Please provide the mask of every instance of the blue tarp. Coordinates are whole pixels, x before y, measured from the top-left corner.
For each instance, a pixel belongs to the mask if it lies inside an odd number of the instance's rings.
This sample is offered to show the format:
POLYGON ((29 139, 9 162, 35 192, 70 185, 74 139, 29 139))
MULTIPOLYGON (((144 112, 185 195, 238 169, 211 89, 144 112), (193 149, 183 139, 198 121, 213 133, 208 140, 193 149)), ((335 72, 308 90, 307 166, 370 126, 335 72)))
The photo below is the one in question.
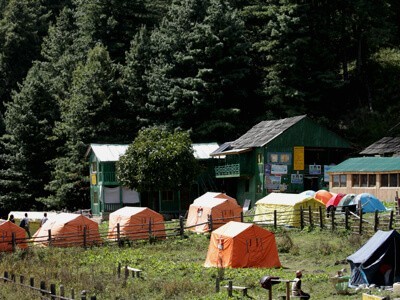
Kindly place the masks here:
POLYGON ((347 258, 347 259, 351 266, 351 277, 350 284, 356 286, 362 284, 375 284, 379 286, 386 285, 381 272, 383 264, 391 267, 392 270, 390 274, 390 284, 393 284, 394 280, 400 279, 400 235, 396 230, 384 231, 379 230, 361 248, 347 258))

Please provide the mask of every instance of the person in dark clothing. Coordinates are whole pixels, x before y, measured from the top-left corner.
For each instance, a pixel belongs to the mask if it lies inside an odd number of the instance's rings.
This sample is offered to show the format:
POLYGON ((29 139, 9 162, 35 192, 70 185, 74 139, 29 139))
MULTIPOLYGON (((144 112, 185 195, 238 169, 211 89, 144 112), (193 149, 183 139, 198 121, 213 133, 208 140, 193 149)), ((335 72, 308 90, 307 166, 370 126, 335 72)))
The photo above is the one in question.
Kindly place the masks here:
POLYGON ((29 214, 25 213, 25 217, 21 220, 20 225, 20 227, 24 228, 27 234, 28 234, 28 237, 30 240, 31 236, 30 231, 30 227, 28 215, 29 214))

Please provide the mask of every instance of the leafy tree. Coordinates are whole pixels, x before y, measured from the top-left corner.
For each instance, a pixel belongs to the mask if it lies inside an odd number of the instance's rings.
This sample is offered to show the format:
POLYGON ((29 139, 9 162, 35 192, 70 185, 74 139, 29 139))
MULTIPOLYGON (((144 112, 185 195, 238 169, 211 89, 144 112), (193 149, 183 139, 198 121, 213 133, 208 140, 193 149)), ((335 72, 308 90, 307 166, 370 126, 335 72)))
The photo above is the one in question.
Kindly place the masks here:
POLYGON ((117 177, 122 185, 141 192, 148 191, 171 190, 179 189, 186 185, 190 185, 194 179, 197 163, 193 154, 192 144, 188 133, 180 131, 170 132, 164 127, 153 127, 142 129, 134 141, 128 148, 126 152, 117 163, 117 177))
POLYGON ((173 2, 167 15, 163 20, 159 28, 153 31, 151 36, 152 50, 152 57, 146 78, 149 91, 146 107, 152 117, 154 123, 159 124, 167 123, 174 128, 192 129, 195 140, 224 139, 235 134, 234 130, 240 118, 247 96, 246 82, 248 78, 250 63, 247 53, 249 47, 244 34, 244 27, 243 23, 236 13, 226 2, 217 0, 206 1, 194 0, 181 0, 173 2))

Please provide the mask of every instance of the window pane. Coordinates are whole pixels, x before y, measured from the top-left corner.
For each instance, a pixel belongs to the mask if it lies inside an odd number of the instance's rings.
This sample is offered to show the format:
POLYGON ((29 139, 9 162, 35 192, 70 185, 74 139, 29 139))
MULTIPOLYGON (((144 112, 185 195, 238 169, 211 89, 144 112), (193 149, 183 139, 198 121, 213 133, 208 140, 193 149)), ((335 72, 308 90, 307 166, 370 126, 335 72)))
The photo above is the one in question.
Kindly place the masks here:
POLYGON ((342 187, 346 187, 347 185, 347 181, 346 183, 347 177, 347 175, 343 174, 341 175, 340 176, 340 186, 342 187))
POLYGON ((381 177, 381 186, 383 187, 387 187, 388 185, 388 174, 382 174, 380 175, 381 177))
POLYGON ((333 187, 337 187, 341 186, 339 184, 339 175, 333 175, 333 187))
POLYGON ((397 174, 390 174, 390 182, 389 186, 392 187, 396 187, 397 185, 397 174))
POLYGON ((361 174, 360 177, 360 186, 363 187, 367 187, 368 182, 368 178, 367 174, 361 174))
POLYGON ((355 187, 359 187, 359 175, 357 174, 353 174, 352 177, 352 186, 355 187))
POLYGON ((374 174, 370 174, 368 180, 368 186, 373 187, 377 186, 376 185, 376 175, 374 174))
POLYGON ((97 171, 97 163, 96 162, 92 162, 91 166, 92 166, 91 170, 92 168, 92 173, 98 172, 97 171))
POLYGON ((98 194, 95 190, 93 193, 93 203, 96 204, 98 203, 98 194))

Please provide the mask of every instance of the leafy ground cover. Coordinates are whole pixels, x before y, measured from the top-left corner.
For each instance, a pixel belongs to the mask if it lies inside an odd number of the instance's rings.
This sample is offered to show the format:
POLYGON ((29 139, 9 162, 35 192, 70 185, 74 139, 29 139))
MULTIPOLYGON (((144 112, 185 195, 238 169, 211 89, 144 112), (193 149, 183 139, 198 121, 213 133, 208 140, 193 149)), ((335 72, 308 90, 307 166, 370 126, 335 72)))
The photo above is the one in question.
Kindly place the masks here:
MULTIPOLYGON (((226 285, 230 279, 236 285, 244 285, 250 287, 248 294, 253 299, 268 299, 268 292, 260 287, 259 280, 264 275, 278 276, 285 279, 293 279, 295 270, 304 269, 303 288, 312 294, 312 299, 361 299, 360 292, 349 295, 338 295, 328 279, 345 266, 349 272, 349 266, 345 261, 346 257, 359 248, 369 237, 356 235, 341 231, 333 233, 327 230, 299 230, 277 229, 276 236, 280 259, 284 268, 276 269, 259 269, 255 268, 233 269, 203 268, 210 238, 206 235, 188 234, 187 239, 171 238, 151 244, 147 242, 135 242, 120 248, 114 244, 106 245, 85 250, 81 248, 38 248, 12 253, 3 253, 0 257, 0 272, 8 271, 26 278, 33 277, 38 286, 39 281, 47 281, 47 287, 51 283, 64 285, 67 292, 72 288, 76 291, 87 290, 89 295, 96 295, 98 299, 218 299, 227 299, 227 291, 222 288, 218 294, 215 290, 216 277, 223 277, 221 284, 226 285), (127 281, 117 276, 118 263, 141 269, 143 279, 129 277, 127 281)), ((0 299, 38 299, 38 293, 7 283, 0 282, 0 299)), ((285 295, 284 284, 278 284, 273 287, 273 297, 277 300, 279 295, 285 295)), ((234 300, 243 298, 241 292, 234 291, 234 300)), ((386 294, 375 289, 374 294, 386 294)))

